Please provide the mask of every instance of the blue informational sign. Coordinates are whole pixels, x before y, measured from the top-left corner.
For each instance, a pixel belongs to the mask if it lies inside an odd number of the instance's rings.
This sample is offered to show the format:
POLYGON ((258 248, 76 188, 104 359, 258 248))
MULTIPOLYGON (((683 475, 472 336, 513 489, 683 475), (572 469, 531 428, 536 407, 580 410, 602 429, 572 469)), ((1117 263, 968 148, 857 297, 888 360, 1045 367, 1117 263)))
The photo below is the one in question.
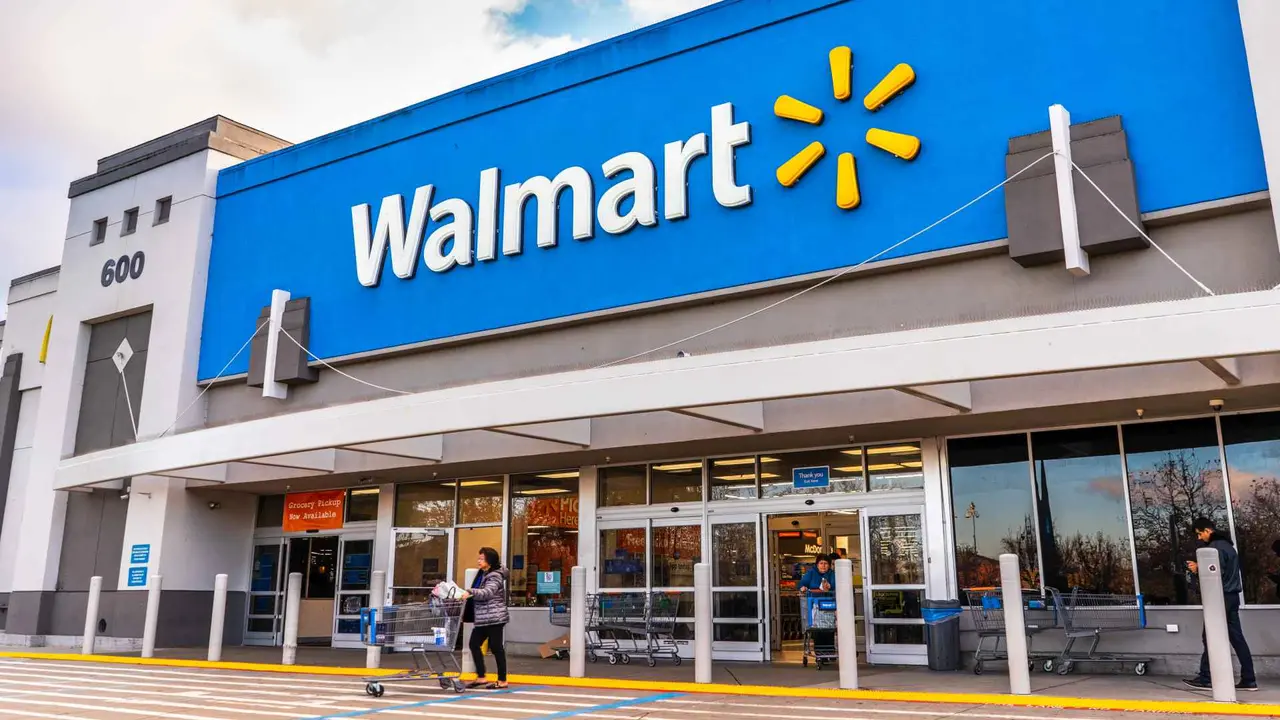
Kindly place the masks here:
POLYGON ((127 587, 145 587, 147 584, 147 566, 141 566, 139 567, 130 567, 128 571, 127 582, 127 587))
POLYGON ((150 544, 136 544, 131 546, 130 561, 130 565, 149 564, 150 544))
MULTIPOLYGON (((250 352, 238 353, 277 288, 311 300, 310 351, 331 358, 529 324, 852 266, 894 246, 1004 181, 1010 138, 1048 130, 1048 105, 1061 102, 1077 123, 1120 115, 1128 135, 1140 211, 1147 212, 1266 190, 1267 181, 1238 10, 1233 2, 1151 3, 1080 0, 1065 2, 915 0, 906 16, 900 0, 755 0, 719 4, 654 29, 622 36, 219 171, 198 378, 248 371, 250 352), (836 206, 837 159, 852 153, 861 202, 851 210, 836 206), (911 135, 920 142, 909 161, 866 142, 870 128, 911 135), (853 55, 850 96, 834 99, 829 53, 841 46, 853 55), (786 94, 825 113, 820 125, 778 117, 774 104, 786 94), (784 187, 778 169, 816 145, 816 165, 784 187), (903 91, 872 113, 863 100, 882 80, 903 91), (1052 38, 1048 41, 1009 45, 1015 37, 1052 38), (542 222, 537 217, 557 196, 558 204, 542 222)), ((1007 238, 1005 207, 997 193, 884 255, 886 259, 1007 238)))
POLYGON ((561 571, 537 572, 537 587, 536 592, 540 595, 544 594, 557 595, 561 593, 561 571))
POLYGON ((830 466, 797 468, 792 471, 794 489, 823 488, 830 486, 830 466))

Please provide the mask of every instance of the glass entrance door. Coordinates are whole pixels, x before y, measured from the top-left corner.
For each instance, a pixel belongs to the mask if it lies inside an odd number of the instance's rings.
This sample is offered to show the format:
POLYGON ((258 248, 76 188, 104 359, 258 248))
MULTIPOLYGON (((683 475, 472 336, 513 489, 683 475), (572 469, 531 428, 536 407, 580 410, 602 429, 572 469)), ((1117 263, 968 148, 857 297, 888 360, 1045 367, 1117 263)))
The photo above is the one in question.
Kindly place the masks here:
POLYGON ((387 604, 400 604, 428 601, 435 585, 450 577, 453 539, 451 531, 440 529, 397 529, 392 532, 391 562, 392 576, 388 585, 387 604))
POLYGON ((765 656, 765 603, 761 580, 763 576, 761 544, 760 515, 747 515, 714 517, 710 524, 713 612, 713 658, 727 660, 763 661, 765 656))
POLYGON ((334 612, 334 625, 333 647, 363 648, 360 634, 360 609, 369 606, 374 541, 372 535, 342 537, 340 543, 338 573, 337 577, 338 589, 334 612))
POLYGON ((868 661, 873 664, 924 664, 926 660, 925 626, 921 610, 926 588, 925 541, 921 506, 899 508, 864 510, 863 521, 864 595, 868 628, 866 642, 868 661))
POLYGON ((285 562, 283 537, 271 540, 255 542, 253 549, 245 641, 245 645, 257 645, 276 646, 282 644, 284 593, 284 574, 285 562))

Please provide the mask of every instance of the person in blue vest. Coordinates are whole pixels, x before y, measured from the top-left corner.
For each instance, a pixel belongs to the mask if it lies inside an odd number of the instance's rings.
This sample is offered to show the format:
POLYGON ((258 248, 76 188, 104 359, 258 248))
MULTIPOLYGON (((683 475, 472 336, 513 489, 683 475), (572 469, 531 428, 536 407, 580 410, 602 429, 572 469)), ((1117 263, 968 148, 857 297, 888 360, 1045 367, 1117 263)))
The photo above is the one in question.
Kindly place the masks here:
MULTIPOLYGON (((802 596, 802 610, 811 620, 813 599, 833 597, 835 578, 830 558, 826 555, 818 555, 814 565, 808 569, 800 581, 798 588, 802 596)), ((811 628, 809 632, 815 649, 820 652, 833 652, 835 644, 835 634, 834 630, 811 628)))

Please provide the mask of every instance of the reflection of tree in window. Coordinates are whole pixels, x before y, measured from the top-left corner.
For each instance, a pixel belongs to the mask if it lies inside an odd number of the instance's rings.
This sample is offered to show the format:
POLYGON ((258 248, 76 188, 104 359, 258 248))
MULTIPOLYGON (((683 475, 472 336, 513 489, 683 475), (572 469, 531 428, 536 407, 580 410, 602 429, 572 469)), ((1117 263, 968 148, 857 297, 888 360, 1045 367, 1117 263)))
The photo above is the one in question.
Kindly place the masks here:
POLYGON ((955 439, 948 442, 958 581, 960 588, 994 587, 1000 584, 999 554, 1012 553, 1019 556, 1023 587, 1035 588, 1040 586, 1039 562, 1026 434, 955 439))
POLYGON ((1219 527, 1228 527, 1215 422, 1211 417, 1191 420, 1124 426, 1124 434, 1129 480, 1130 501, 1140 589, 1148 603, 1184 605, 1197 603, 1185 565, 1186 560, 1193 560, 1198 543, 1191 525, 1198 516, 1212 518, 1219 527))
POLYGON ((1272 545, 1280 536, 1280 412, 1224 416, 1220 419, 1227 461, 1236 539, 1244 582, 1244 598, 1247 603, 1264 604, 1280 603, 1280 588, 1267 576, 1280 571, 1280 561, 1273 552, 1272 545))
POLYGON ((756 526, 751 523, 727 523, 713 525, 712 549, 714 554, 713 575, 713 585, 720 587, 748 587, 756 585, 756 526))
POLYGON ((701 561, 701 527, 693 525, 681 526, 657 526, 652 529, 653 552, 653 587, 693 587, 693 565, 701 561))

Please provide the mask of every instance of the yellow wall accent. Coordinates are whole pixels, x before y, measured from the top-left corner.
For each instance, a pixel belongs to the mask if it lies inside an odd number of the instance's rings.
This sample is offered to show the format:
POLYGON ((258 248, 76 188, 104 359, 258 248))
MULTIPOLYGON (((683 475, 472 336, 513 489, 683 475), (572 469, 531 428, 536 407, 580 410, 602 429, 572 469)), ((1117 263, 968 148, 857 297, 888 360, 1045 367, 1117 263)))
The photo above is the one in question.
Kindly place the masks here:
POLYGON ((40 364, 44 364, 46 361, 51 332, 53 318, 51 315, 48 320, 44 334, 38 359, 40 364))
POLYGON ((871 145, 894 155, 902 159, 910 161, 915 159, 921 148, 921 141, 916 136, 894 132, 876 128, 867 130, 866 137, 866 142, 871 145))
POLYGON ((856 170, 856 158, 850 153, 844 153, 838 156, 837 166, 838 170, 837 185, 837 206, 847 211, 858 207, 861 199, 856 170))
POLYGON ((864 99, 864 107, 870 111, 875 111, 913 84, 916 78, 913 68, 907 64, 903 63, 898 65, 889 72, 864 99))
POLYGON ((822 110, 787 95, 782 95, 775 101, 774 112, 779 117, 816 125, 821 123, 823 119, 823 114, 822 110))
POLYGON ((777 180, 785 187, 793 187, 805 173, 819 160, 825 155, 825 147, 819 142, 813 142, 794 156, 777 169, 777 180))
POLYGON ((845 101, 851 98, 852 92, 851 82, 852 52, 849 47, 838 47, 831 50, 829 55, 834 96, 837 100, 845 101))

